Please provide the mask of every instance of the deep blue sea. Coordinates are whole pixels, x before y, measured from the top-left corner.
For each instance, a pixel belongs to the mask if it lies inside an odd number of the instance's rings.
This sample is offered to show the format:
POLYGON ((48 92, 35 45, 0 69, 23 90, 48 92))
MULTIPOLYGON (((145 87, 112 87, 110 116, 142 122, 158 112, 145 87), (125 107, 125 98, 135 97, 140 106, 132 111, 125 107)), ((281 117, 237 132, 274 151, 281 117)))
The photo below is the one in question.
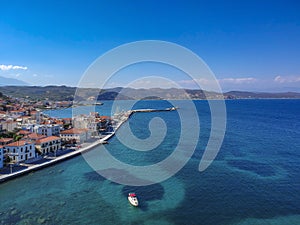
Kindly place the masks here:
MULTIPOLYGON (((168 224, 229 225, 275 224, 290 225, 300 224, 300 100, 226 100, 227 116, 227 127, 224 140, 219 153, 211 165, 204 172, 199 172, 198 167, 210 134, 211 124, 210 110, 207 101, 194 101, 200 120, 200 130, 199 141, 193 155, 185 166, 177 173, 165 181, 147 186, 129 186, 118 184, 106 179, 93 170, 82 155, 77 157, 19 178, 0 184, 0 224, 123 224, 145 224, 164 225, 168 224), (129 191, 135 191, 139 197, 140 207, 132 207, 126 198, 129 191)), ((152 150, 143 152, 134 150, 122 144, 116 136, 109 140, 107 148, 111 155, 125 163, 139 166, 155 164, 168 157, 176 146, 180 135, 179 111, 190 111, 183 101, 178 101, 179 108, 178 112, 135 113, 127 122, 137 138, 145 139, 152 135, 149 129, 149 121, 155 117, 163 119, 167 128, 166 134, 162 142, 152 150)), ((133 108, 168 108, 172 105, 165 101, 139 101, 133 108)), ((47 111, 50 116, 63 117, 71 117, 71 109, 47 111)), ((112 101, 107 101, 101 106, 96 106, 101 115, 110 115, 112 101)), ((191 121, 189 133, 194 134, 198 128, 191 121)), ((98 153, 100 146, 89 152, 91 158, 98 153)), ((119 101, 119 110, 126 110, 125 102, 119 101)), ((91 110, 87 106, 81 111, 91 110)), ((118 132, 122 132, 122 126, 118 132)), ((192 146, 186 145, 187 149, 192 146)))

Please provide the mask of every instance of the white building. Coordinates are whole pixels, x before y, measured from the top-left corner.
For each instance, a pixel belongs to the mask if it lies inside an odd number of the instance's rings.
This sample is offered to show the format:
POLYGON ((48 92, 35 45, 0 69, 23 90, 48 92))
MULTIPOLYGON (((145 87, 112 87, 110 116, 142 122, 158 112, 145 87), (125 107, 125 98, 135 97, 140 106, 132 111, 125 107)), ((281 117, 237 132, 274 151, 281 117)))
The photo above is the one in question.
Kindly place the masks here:
POLYGON ((48 124, 50 125, 38 125, 34 127, 34 131, 35 133, 47 136, 59 136, 60 134, 60 126, 58 125, 48 124))
POLYGON ((60 132, 60 126, 55 124, 38 125, 34 124, 23 124, 22 127, 22 129, 25 129, 33 133, 35 133, 47 136, 59 136, 60 132))
POLYGON ((0 169, 4 167, 3 166, 4 162, 3 164, 4 158, 4 151, 3 146, 0 146, 0 169))
POLYGON ((73 128, 71 129, 62 131, 60 134, 62 141, 67 142, 72 142, 81 143, 91 138, 91 134, 89 130, 87 129, 83 129, 73 128))
POLYGON ((98 120, 97 120, 95 115, 98 115, 99 117, 99 114, 92 114, 92 113, 89 115, 78 115, 72 118, 73 123, 73 127, 75 128, 82 129, 88 129, 92 132, 96 132, 98 127, 100 124, 98 120))
POLYGON ((60 149, 61 149, 61 138, 56 136, 51 136, 47 137, 40 139, 36 141, 36 147, 40 153, 45 154, 47 154, 51 152, 55 152, 60 149))
POLYGON ((8 132, 11 132, 18 128, 18 125, 16 121, 10 120, 6 120, 8 121, 5 121, 1 123, 2 125, 2 130, 4 130, 8 132))
POLYGON ((13 161, 17 163, 20 162, 30 159, 35 158, 36 154, 35 153, 35 146, 32 142, 22 141, 18 141, 9 144, 5 146, 6 151, 11 159, 13 161))

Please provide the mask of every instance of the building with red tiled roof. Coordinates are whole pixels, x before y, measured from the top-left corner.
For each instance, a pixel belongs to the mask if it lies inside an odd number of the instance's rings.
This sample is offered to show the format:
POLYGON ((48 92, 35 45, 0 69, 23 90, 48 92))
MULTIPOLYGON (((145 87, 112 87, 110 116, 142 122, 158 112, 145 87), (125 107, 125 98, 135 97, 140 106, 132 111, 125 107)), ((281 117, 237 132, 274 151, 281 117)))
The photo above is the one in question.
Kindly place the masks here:
POLYGON ((91 135, 88 129, 84 129, 72 128, 67 130, 61 131, 60 136, 62 140, 62 141, 67 142, 72 142, 81 143, 87 140, 91 137, 91 135))
POLYGON ((36 141, 37 140, 47 137, 45 135, 34 133, 32 133, 28 135, 28 139, 29 138, 36 141))
POLYGON ((80 134, 88 131, 88 129, 82 129, 76 128, 72 128, 67 130, 61 131, 61 134, 80 134))
POLYGON ((17 147, 25 145, 26 143, 31 144, 31 142, 27 142, 22 140, 20 141, 16 141, 9 144, 4 147, 19 146, 17 147))
POLYGON ((27 135, 31 134, 31 132, 27 130, 21 130, 17 133, 20 135, 27 135))
POLYGON ((0 111, 0 115, 7 115, 9 113, 5 111, 0 111))
POLYGON ((46 137, 47 136, 35 133, 31 133, 27 135, 22 138, 22 140, 26 140, 30 141, 35 142, 38 140, 46 137))
POLYGON ((11 115, 16 116, 24 116, 25 114, 25 110, 21 109, 17 109, 19 110, 12 110, 8 113, 11 115))
POLYGON ((61 138, 56 136, 48 136, 50 137, 45 137, 36 141, 36 147, 38 151, 42 154, 48 154, 50 152, 54 152, 60 149, 61 149, 61 138))
POLYGON ((36 154, 35 153, 35 147, 34 143, 22 140, 20 141, 14 142, 4 146, 6 151, 11 159, 12 160, 17 163, 20 162, 30 159, 35 158, 36 154))
POLYGON ((62 121, 65 122, 72 122, 72 118, 62 118, 62 121))
POLYGON ((0 145, 6 145, 13 142, 13 138, 0 138, 0 145))

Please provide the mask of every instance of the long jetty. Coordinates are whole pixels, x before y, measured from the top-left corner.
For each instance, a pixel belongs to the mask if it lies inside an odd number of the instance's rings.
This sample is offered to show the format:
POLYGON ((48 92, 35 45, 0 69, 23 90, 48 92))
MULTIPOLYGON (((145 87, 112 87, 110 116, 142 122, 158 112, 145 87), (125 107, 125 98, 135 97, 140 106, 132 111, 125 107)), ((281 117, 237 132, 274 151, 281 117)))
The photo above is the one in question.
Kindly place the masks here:
POLYGON ((155 112, 170 111, 174 111, 178 109, 178 107, 170 107, 172 108, 160 109, 141 109, 131 110, 132 113, 141 112, 155 112))
POLYGON ((170 111, 174 111, 178 109, 178 107, 170 107, 172 108, 158 109, 141 109, 131 110, 130 109, 129 114, 130 112, 129 117, 135 113, 139 113, 152 112, 159 112, 170 111))
POLYGON ((123 118, 119 120, 113 132, 98 140, 85 147, 79 149, 72 152, 67 153, 45 162, 38 164, 34 164, 24 169, 8 174, 0 174, 0 183, 10 180, 15 178, 29 173, 35 171, 51 166, 55 164, 69 159, 80 155, 85 152, 90 150, 95 147, 101 144, 105 144, 112 136, 114 136, 117 131, 121 126, 124 123, 135 113, 142 112, 152 112, 173 111, 179 109, 175 107, 171 107, 173 108, 159 109, 142 109, 130 110, 124 113, 125 114, 121 117, 123 118))

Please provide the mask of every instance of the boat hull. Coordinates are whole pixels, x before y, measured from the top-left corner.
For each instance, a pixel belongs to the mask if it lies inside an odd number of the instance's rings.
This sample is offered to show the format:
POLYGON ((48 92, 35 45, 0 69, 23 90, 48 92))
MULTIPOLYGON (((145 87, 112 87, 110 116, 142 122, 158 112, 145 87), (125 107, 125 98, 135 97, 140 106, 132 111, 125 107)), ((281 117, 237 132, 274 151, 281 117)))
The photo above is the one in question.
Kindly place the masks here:
POLYGON ((138 206, 138 201, 136 197, 130 197, 129 195, 128 200, 130 203, 132 205, 136 207, 138 206))

